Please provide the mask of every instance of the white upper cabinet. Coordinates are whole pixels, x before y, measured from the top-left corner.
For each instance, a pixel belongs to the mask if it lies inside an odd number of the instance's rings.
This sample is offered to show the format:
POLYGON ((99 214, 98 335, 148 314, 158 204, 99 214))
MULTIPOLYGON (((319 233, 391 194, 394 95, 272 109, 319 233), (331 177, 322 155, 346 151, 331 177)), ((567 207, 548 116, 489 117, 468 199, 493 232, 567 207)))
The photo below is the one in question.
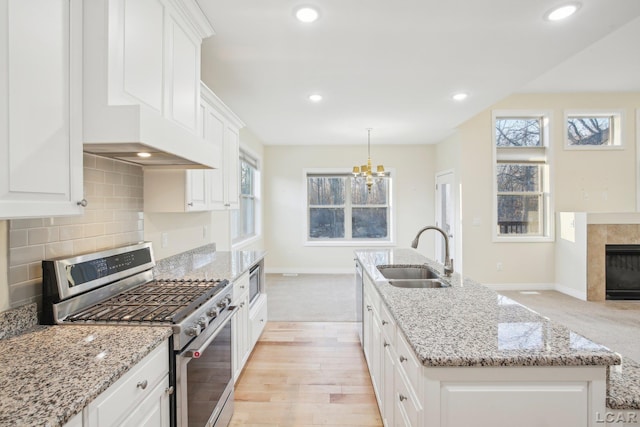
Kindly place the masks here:
POLYGON ((82 0, 0 0, 0 171, 0 219, 82 214, 83 185, 82 168, 82 0))
POLYGON ((210 188, 209 193, 211 209, 237 209, 239 205, 240 182, 239 169, 239 131, 245 124, 203 83, 201 87, 202 106, 204 125, 204 138, 211 143, 215 159, 221 159, 220 167, 208 172, 210 177, 210 188))
POLYGON ((85 3, 84 50, 84 136, 85 150, 96 153, 109 150, 131 151, 131 144, 154 151, 166 152, 209 167, 216 167, 210 145, 201 137, 199 126, 201 42, 203 38, 213 35, 213 30, 194 0, 93 0, 85 3))

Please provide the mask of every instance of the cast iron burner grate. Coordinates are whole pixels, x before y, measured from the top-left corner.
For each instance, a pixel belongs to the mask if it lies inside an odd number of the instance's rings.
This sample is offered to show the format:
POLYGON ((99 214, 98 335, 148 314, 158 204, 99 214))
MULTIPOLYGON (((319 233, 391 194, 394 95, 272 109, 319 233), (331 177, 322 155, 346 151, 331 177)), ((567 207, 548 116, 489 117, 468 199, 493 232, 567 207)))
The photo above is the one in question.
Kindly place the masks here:
POLYGON ((72 322, 99 323, 153 323, 176 324, 222 290, 228 282, 227 280, 164 280, 149 282, 104 300, 74 314, 69 316, 65 321, 72 322))

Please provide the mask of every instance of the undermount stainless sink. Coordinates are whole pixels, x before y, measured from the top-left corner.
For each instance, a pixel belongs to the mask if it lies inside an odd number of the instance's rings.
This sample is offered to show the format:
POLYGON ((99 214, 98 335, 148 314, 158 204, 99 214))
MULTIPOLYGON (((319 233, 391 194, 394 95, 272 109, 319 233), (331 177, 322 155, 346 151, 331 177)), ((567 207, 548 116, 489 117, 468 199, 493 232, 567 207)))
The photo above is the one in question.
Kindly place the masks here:
POLYGON ((411 279, 393 280, 393 279, 388 282, 393 286, 403 288, 442 288, 449 287, 449 284, 445 283, 438 279, 411 279))
POLYGON ((407 279, 438 279, 439 275, 424 265, 409 265, 405 266, 387 265, 376 266, 384 278, 391 280, 396 279, 404 280, 407 279))
POLYGON ((442 288, 451 286, 449 284, 440 280, 440 275, 424 265, 382 265, 376 267, 380 272, 389 282, 392 286, 406 288, 442 288))

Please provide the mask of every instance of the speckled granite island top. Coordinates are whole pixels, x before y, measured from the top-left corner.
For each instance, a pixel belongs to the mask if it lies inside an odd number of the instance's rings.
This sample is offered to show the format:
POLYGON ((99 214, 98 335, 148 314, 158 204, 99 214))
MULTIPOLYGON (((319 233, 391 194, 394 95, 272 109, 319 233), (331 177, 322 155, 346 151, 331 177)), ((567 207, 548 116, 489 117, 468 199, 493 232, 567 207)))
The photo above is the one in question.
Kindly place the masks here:
POLYGON ((0 341, 0 426, 61 426, 86 406, 131 368, 171 335, 171 328, 164 327, 80 326, 67 325, 63 326, 36 326, 34 330, 0 341))
POLYGON ((410 265, 425 264, 442 273, 441 265, 432 262, 412 249, 396 249, 392 250, 369 250, 355 251, 357 256, 416 354, 425 366, 543 366, 616 365, 621 363, 621 357, 607 348, 587 339, 470 279, 463 279, 456 273, 449 279, 443 278, 452 285, 446 288, 424 289, 410 289, 394 287, 377 270, 376 265, 393 264, 410 265))
POLYGON ((264 258, 266 251, 217 251, 214 244, 203 246, 186 252, 159 260, 153 270, 155 279, 183 278, 188 279, 226 279, 232 282, 241 275, 264 258))

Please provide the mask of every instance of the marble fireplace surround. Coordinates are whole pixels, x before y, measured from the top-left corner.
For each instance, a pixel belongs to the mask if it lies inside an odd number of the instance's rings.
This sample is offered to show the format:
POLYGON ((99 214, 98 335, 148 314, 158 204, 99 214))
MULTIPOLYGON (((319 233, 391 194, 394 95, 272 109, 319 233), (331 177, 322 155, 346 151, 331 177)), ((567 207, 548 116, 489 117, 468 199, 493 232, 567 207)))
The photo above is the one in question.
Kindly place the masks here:
POLYGON ((587 301, 604 301, 606 292, 605 277, 605 262, 606 256, 605 252, 607 244, 640 244, 640 223, 617 223, 613 224, 599 223, 593 223, 599 221, 589 215, 589 220, 587 226, 587 301))

